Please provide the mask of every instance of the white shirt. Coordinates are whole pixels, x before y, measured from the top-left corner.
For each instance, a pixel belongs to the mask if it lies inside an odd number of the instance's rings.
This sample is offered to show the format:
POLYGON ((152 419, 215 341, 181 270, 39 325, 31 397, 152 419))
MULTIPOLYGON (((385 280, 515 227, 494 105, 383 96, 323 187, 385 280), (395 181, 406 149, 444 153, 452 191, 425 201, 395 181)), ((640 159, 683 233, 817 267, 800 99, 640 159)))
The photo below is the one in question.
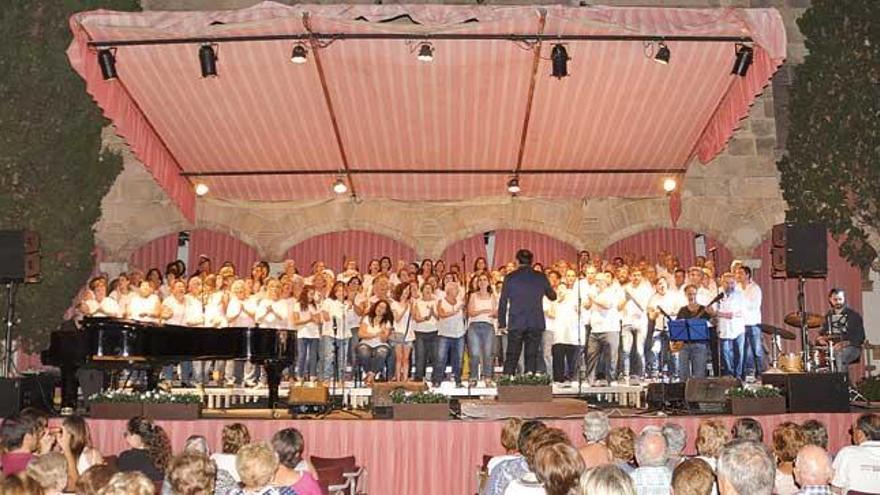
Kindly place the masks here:
POLYGON ((632 284, 628 284, 622 288, 624 292, 624 297, 628 297, 623 310, 623 324, 645 329, 647 328, 648 320, 647 310, 649 301, 653 295, 654 291, 650 283, 644 282, 635 288, 632 284))
POLYGON ((162 311, 166 316, 170 309, 171 315, 164 319, 165 323, 176 325, 184 325, 186 309, 186 302, 185 295, 182 301, 177 300, 173 295, 165 298, 162 304, 163 308, 162 311))
POLYGON ((119 317, 122 315, 119 304, 116 300, 111 297, 104 297, 99 303, 95 298, 85 301, 87 309, 87 316, 104 317, 119 317))
POLYGON ((359 342, 373 348, 386 344, 381 340, 381 334, 384 328, 385 324, 375 325, 371 324, 368 316, 363 317, 363 322, 367 327, 369 332, 375 334, 375 336, 370 338, 362 338, 359 342))
MULTIPOLYGON (((484 310, 495 311, 497 304, 497 300, 494 294, 490 294, 488 298, 484 298, 478 294, 480 293, 474 293, 470 299, 470 303, 475 311, 480 311, 484 310)), ((494 324, 495 320, 490 314, 484 313, 479 314, 479 315, 469 318, 469 323, 482 322, 492 324, 494 324)))
POLYGON ((833 462, 834 475, 831 484, 842 489, 844 493, 849 490, 873 493, 880 493, 880 441, 866 441, 857 446, 847 446, 839 451, 833 462))
POLYGON ((612 286, 599 293, 594 297, 594 303, 591 307, 591 328, 593 333, 598 333, 619 332, 621 319, 617 308, 620 302, 620 295, 612 286), (608 307, 608 309, 600 308, 595 302, 598 302, 608 307))
POLYGON ((297 333, 297 338, 312 338, 316 339, 320 338, 321 330, 318 324, 310 320, 315 312, 319 311, 316 307, 308 306, 304 310, 298 301, 294 306, 294 310, 297 314, 300 321, 306 323, 300 323, 297 333))
POLYGON ((194 327, 203 326, 205 319, 202 302, 199 298, 190 294, 185 294, 185 306, 184 325, 194 327))
POLYGON ((119 310, 119 316, 122 317, 127 314, 128 307, 134 292, 130 291, 124 294, 121 293, 115 290, 109 294, 109 298, 110 297, 117 301, 119 310))
MULTIPOLYGON (((415 332, 434 332, 438 330, 436 314, 436 310, 433 315, 424 321, 415 324, 415 332)), ((414 302, 417 306, 419 315, 424 318, 429 315, 432 307, 436 307, 437 301, 436 299, 428 300, 419 299, 414 302)))
POLYGON ((225 327, 228 325, 225 312, 222 305, 224 293, 223 291, 216 291, 207 296, 207 303, 204 308, 205 322, 205 326, 212 327, 225 327))
MULTIPOLYGON (((653 310, 660 308, 674 320, 680 308, 687 304, 686 300, 678 291, 669 291, 668 289, 664 295, 654 294, 648 303, 648 307, 653 310)), ((668 326, 666 316, 659 312, 654 321, 656 330, 665 330, 668 326)))
POLYGON ((404 304, 397 301, 391 301, 391 309, 394 316, 394 333, 397 334, 404 335, 404 342, 411 342, 415 340, 415 331, 414 333, 415 322, 411 316, 408 303, 404 308, 404 304))
POLYGON ((546 492, 541 483, 537 481, 537 479, 534 473, 528 472, 521 479, 512 481, 507 487, 504 492, 504 495, 546 495, 546 492))
POLYGON ((322 337, 324 336, 340 338, 349 338, 351 333, 346 334, 343 327, 345 316, 345 307, 342 301, 332 299, 328 297, 323 300, 321 305, 320 310, 327 313, 331 317, 322 324, 321 333, 322 337), (335 336, 334 333, 334 322, 335 324, 335 336))
POLYGON ((557 319, 556 317, 557 305, 555 301, 550 301, 545 295, 542 300, 542 305, 545 321, 545 331, 548 332, 555 333, 557 329, 557 319))
POLYGON ((743 316, 743 312, 746 302, 742 292, 737 289, 729 293, 725 292, 725 297, 719 302, 718 309, 719 312, 725 312, 734 314, 731 318, 718 317, 717 327, 719 338, 724 339, 731 339, 736 338, 745 332, 745 326, 743 316))
POLYGON ((456 303, 451 303, 445 298, 438 303, 438 316, 439 314, 439 307, 443 309, 444 313, 454 313, 450 316, 439 319, 437 325, 438 331, 438 335, 450 338, 461 338, 465 333, 464 321, 462 313, 463 303, 456 298, 456 303))
POLYGON ((264 298, 258 304, 255 313, 255 319, 259 326, 264 328, 281 329, 285 329, 289 327, 288 303, 281 299, 275 300, 264 298))
POLYGON ((240 477, 237 471, 236 464, 236 454, 213 453, 210 458, 215 462, 218 471, 221 470, 226 470, 236 482, 240 482, 240 477))
POLYGON ((744 324, 748 326, 752 326, 760 324, 762 320, 761 308, 762 304, 762 290, 756 283, 751 282, 742 290, 745 300, 745 306, 743 314, 744 324))
POLYGON ((157 295, 153 294, 146 298, 141 297, 140 294, 135 294, 132 298, 129 305, 129 318, 136 321, 155 323, 158 322, 158 316, 153 316, 159 303, 159 299, 157 295))
POLYGON ((243 301, 234 295, 231 296, 227 307, 226 318, 228 326, 233 327, 253 327, 256 323, 253 315, 256 311, 256 301, 253 296, 249 297, 243 301))

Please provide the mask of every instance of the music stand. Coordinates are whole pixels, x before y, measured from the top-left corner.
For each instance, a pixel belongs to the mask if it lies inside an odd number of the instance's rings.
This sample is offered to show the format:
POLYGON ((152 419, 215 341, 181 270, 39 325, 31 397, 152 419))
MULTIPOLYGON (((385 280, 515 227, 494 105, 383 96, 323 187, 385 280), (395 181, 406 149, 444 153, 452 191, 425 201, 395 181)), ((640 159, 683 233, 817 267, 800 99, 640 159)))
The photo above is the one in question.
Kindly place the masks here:
POLYGON ((683 341, 687 342, 698 341, 709 341, 709 329, 707 320, 696 318, 690 319, 669 320, 669 338, 673 341, 683 341))

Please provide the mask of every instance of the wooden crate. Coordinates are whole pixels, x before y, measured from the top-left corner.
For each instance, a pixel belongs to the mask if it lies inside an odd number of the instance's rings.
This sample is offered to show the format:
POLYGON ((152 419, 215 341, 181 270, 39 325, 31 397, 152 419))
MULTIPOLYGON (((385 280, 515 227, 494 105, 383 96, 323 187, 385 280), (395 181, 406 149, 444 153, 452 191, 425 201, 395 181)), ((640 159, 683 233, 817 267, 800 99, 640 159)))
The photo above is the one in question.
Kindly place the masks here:
POLYGON ((91 418, 112 419, 129 419, 138 416, 143 416, 143 403, 120 403, 98 402, 89 404, 89 414, 91 418))
POLYGON ((313 386, 294 386, 289 388, 288 404, 293 406, 300 405, 325 405, 329 403, 329 389, 326 385, 320 384, 316 384, 313 386))

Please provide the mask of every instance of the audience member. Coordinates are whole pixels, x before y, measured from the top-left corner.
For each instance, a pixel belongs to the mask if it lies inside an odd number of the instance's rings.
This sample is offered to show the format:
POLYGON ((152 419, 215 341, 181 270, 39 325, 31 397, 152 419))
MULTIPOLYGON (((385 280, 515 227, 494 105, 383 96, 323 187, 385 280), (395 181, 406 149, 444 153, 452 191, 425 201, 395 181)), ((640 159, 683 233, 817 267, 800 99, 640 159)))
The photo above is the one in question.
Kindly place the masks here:
POLYGON ((870 493, 880 493, 880 415, 873 413, 866 413, 859 416, 852 430, 852 437, 853 445, 845 447, 838 452, 833 462, 834 474, 832 481, 832 485, 844 493, 851 490, 870 493))
POLYGON ((631 473, 638 495, 668 495, 670 490, 672 473, 667 466, 667 444, 661 428, 656 426, 646 426, 636 438, 635 447, 635 454, 638 467, 631 473))
POLYGON ((827 452, 821 447, 812 444, 808 444, 801 448, 797 455, 794 470, 794 476, 797 483, 801 488, 796 495, 832 495, 830 483, 833 473, 831 459, 827 452))
POLYGON ((532 437, 538 434, 547 427, 542 421, 525 421, 522 426, 517 441, 517 449, 523 455, 499 463, 492 471, 484 487, 483 495, 502 495, 511 481, 518 479, 529 470, 528 465, 525 459, 526 446, 530 441, 532 437))
POLYGON ((206 454, 194 451, 185 451, 180 455, 174 458, 168 467, 168 477, 164 485, 169 485, 174 495, 211 495, 216 493, 220 495, 227 493, 227 491, 215 492, 215 482, 217 474, 217 466, 206 454))
POLYGON ((36 455, 47 453, 51 451, 55 445, 58 437, 55 430, 48 428, 48 420, 49 416, 47 412, 34 407, 26 407, 20 411, 19 416, 26 422, 30 423, 33 435, 36 441, 36 445, 33 452, 36 455))
POLYGON ((687 459, 678 464, 673 471, 671 485, 671 493, 674 495, 711 495, 715 487, 715 474, 709 464, 702 459, 696 458, 692 459, 687 459))
POLYGON ((587 444, 579 449, 579 453, 582 458, 587 469, 601 465, 611 463, 613 458, 611 452, 605 444, 610 428, 610 426, 607 415, 602 412, 594 411, 586 414, 583 421, 583 435, 587 444))
POLYGON ((0 456, 0 464, 2 464, 2 475, 9 476, 22 472, 33 457, 33 453, 37 448, 37 439, 33 432, 32 423, 19 416, 11 416, 4 419, 0 425, 0 442, 2 442, 2 456, 0 456))
POLYGON ((773 430, 772 447, 777 462, 777 466, 774 485, 774 495, 792 495, 798 491, 794 478, 794 462, 798 452, 806 442, 800 426, 791 422, 783 422, 773 430))
POLYGON ((112 476, 106 486, 99 490, 98 495, 155 495, 155 483, 143 473, 138 471, 130 471, 128 472, 118 472, 112 476))
POLYGON ((34 458, 27 466, 25 473, 41 486, 45 495, 58 495, 65 491, 68 484, 68 469, 67 462, 63 454, 55 452, 51 452, 34 458))
POLYGON ((278 465, 278 461, 275 454, 267 443, 262 442, 242 446, 236 455, 236 468, 241 480, 241 488, 232 491, 231 495, 278 495, 278 490, 270 485, 278 465))
POLYGON ((667 447, 666 451, 667 457, 667 467, 672 471, 680 463, 686 459, 684 453, 687 443, 687 433, 684 427, 680 424, 672 422, 668 422, 662 426, 662 433, 666 441, 667 447))
POLYGON ((542 482, 537 478, 536 469, 536 461, 537 453, 542 449, 550 447, 559 444, 570 444, 570 441, 565 433, 561 430, 557 428, 544 428, 539 433, 532 435, 526 443, 523 451, 523 455, 528 469, 518 477, 512 480, 504 490, 504 495, 544 495, 545 491, 542 482))
POLYGON ((828 449, 828 432, 826 426, 821 422, 814 419, 806 421, 801 425, 805 438, 807 444, 816 445, 826 450, 828 449))
POLYGON ((762 424, 755 419, 750 417, 745 417, 743 418, 739 418, 734 424, 732 431, 733 439, 739 439, 750 440, 758 442, 764 442, 762 424))
POLYGON ((20 472, 15 475, 8 476, 0 482, 0 494, 5 495, 44 495, 44 491, 40 484, 22 472, 20 472))
POLYGON ((568 443, 560 442, 553 445, 542 447, 535 456, 535 462, 534 466, 537 479, 543 486, 543 490, 546 495, 570 495, 578 487, 580 478, 585 469, 585 465, 578 451, 568 443))
POLYGON ((211 457, 216 463, 218 468, 226 471, 230 473, 236 482, 241 481, 236 468, 236 455, 241 448, 251 442, 251 437, 247 426, 241 423, 232 423, 224 426, 222 431, 221 442, 221 453, 214 453, 211 457))
POLYGON ((636 495, 636 491, 631 477, 622 469, 618 465, 610 464, 606 464, 585 471, 581 477, 580 482, 580 495, 636 495))
POLYGON ((80 477, 76 484, 75 491, 76 495, 96 495, 104 487, 108 484, 110 480, 116 473, 115 469, 105 464, 100 464, 87 469, 80 477))
MULTIPOLYGON (((238 486, 236 481, 232 477, 230 473, 223 469, 216 468, 216 473, 214 477, 214 493, 220 495, 225 494, 234 489, 238 486)), ((207 440, 204 436, 198 435, 191 435, 185 442, 183 452, 180 454, 191 453, 200 454, 210 458, 210 451, 207 440)), ((161 495, 174 495, 171 486, 169 475, 166 475, 165 481, 162 486, 161 495)), ((216 466, 212 459, 212 462, 216 466)))
POLYGON ((699 423, 696 441, 696 449, 699 457, 705 461, 715 470, 716 466, 716 460, 722 448, 730 439, 730 435, 726 427, 719 420, 704 420, 699 423))
MULTIPOLYGON (((118 469, 123 472, 132 471, 139 471, 154 481, 162 481, 171 456, 170 442, 166 433, 162 427, 143 417, 134 417, 128 421, 125 434, 126 440, 130 448, 119 455, 117 462, 118 469)), ((131 478, 123 478, 127 481, 131 478)))
POLYGON ((717 460, 717 478, 719 495, 772 495, 775 475, 775 466, 769 449, 764 445, 755 441, 738 439, 731 442, 721 448, 717 460))
POLYGON ((522 418, 517 417, 507 419, 501 431, 501 444, 505 450, 505 454, 494 456, 487 462, 487 473, 491 473, 496 466, 502 462, 508 460, 513 459, 521 455, 517 448, 517 442, 523 422, 522 418))
POLYGON ((635 468, 634 464, 635 458, 635 433, 630 427, 617 427, 610 430, 608 437, 607 444, 613 458, 612 462, 625 472, 629 474, 633 472, 635 468))
POLYGON ((93 466, 103 463, 103 457, 99 451, 92 447, 90 433, 85 419, 79 416, 69 416, 62 421, 61 433, 58 443, 68 464, 68 488, 73 490, 80 475, 93 466))
POLYGON ((304 440, 300 432, 294 428, 289 428, 276 432, 273 436, 271 443, 278 460, 278 467, 274 475, 272 484, 277 487, 280 495, 321 495, 322 491, 317 481, 309 471, 299 469, 303 460, 304 440))

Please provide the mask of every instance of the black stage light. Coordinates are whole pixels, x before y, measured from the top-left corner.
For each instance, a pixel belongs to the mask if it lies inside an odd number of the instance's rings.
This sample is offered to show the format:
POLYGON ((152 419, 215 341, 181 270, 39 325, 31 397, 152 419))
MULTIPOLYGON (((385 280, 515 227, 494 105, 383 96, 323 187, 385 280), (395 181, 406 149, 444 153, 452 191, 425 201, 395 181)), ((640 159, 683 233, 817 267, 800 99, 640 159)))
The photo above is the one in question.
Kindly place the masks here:
POLYGON ((749 68, 753 61, 753 48, 745 45, 737 45, 735 62, 731 73, 742 77, 746 76, 749 68))
POLYGON ((203 44, 200 48, 198 53, 202 76, 204 78, 217 76, 217 58, 214 47, 209 44, 203 44))
POLYGON ((552 69, 552 76, 560 79, 568 76, 567 64, 570 58, 564 45, 560 44, 557 44, 553 46, 551 53, 552 69))
POLYGON ((432 44, 425 42, 427 43, 422 43, 419 47, 419 51, 417 57, 417 59, 423 62, 433 62, 433 54, 434 50, 432 44))
POLYGON ((305 46, 301 44, 296 44, 293 48, 291 57, 291 61, 298 64, 302 64, 306 63, 307 59, 307 52, 305 46))
POLYGON ((658 50, 653 59, 657 62, 665 65, 669 63, 670 59, 671 53, 669 49, 663 42, 658 42, 658 50))
POLYGON ((104 80, 109 80, 116 79, 117 75, 115 63, 115 56, 112 50, 104 48, 98 51, 97 58, 102 74, 104 80))

